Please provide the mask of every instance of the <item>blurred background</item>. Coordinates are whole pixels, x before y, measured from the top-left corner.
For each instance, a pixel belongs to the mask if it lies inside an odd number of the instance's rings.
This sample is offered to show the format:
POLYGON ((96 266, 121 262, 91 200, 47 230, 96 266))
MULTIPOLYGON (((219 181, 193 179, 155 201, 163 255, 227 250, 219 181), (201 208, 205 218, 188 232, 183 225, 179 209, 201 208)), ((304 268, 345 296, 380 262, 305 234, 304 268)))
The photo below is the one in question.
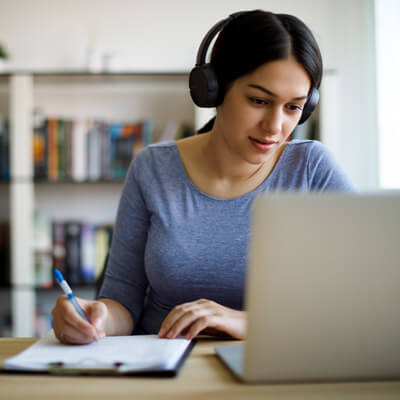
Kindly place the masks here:
POLYGON ((0 0, 0 335, 26 336, 39 335, 51 325, 50 311, 58 292, 51 278, 51 269, 55 265, 63 268, 83 297, 95 296, 95 282, 101 272, 107 252, 124 175, 130 159, 149 142, 189 136, 212 115, 213 110, 201 110, 193 106, 188 93, 187 79, 203 36, 213 24, 233 12, 258 8, 298 16, 312 29, 322 50, 324 69, 320 106, 310 122, 294 133, 294 137, 317 138, 328 146, 359 189, 364 192, 400 189, 400 162, 396 151, 400 146, 400 134, 397 122, 400 58, 397 46, 400 40, 400 2, 393 0, 204 0, 147 0, 0 0))

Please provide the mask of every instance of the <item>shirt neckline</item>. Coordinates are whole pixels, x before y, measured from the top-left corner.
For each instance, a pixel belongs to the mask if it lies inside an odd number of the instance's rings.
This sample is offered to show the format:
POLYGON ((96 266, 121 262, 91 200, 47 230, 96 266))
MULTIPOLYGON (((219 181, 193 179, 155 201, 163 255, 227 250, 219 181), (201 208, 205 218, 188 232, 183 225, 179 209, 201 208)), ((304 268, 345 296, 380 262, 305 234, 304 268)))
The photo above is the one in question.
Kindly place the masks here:
POLYGON ((209 199, 217 201, 236 201, 244 199, 251 197, 258 192, 263 190, 277 173, 277 171, 280 167, 280 165, 287 156, 287 150, 290 144, 290 142, 287 143, 277 162, 275 166, 267 178, 257 187, 251 191, 237 197, 229 198, 220 198, 212 196, 204 192, 197 187, 192 181, 187 173, 185 168, 176 142, 172 142, 172 147, 177 156, 178 164, 180 170, 186 185, 199 194, 209 199))

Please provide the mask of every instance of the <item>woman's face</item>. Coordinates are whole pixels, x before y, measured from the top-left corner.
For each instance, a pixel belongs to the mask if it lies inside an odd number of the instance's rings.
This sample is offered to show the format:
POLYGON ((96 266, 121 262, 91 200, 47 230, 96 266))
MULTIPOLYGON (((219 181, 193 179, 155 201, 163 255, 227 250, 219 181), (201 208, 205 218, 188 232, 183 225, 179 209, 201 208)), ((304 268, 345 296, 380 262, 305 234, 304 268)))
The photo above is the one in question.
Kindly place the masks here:
POLYGON ((237 156, 252 164, 258 164, 274 158, 274 155, 278 155, 283 146, 300 119, 311 84, 310 79, 306 71, 292 56, 288 58, 269 62, 260 66, 252 72, 237 79, 228 90, 222 103, 217 110, 218 114, 216 128, 217 132, 222 135, 225 143, 237 156))

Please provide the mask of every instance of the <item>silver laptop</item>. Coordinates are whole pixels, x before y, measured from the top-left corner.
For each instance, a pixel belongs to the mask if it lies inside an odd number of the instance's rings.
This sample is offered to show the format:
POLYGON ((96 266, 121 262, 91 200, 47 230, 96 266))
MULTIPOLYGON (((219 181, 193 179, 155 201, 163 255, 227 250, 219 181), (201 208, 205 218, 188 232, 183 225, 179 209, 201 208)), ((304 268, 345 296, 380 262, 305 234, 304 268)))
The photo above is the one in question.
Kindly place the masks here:
POLYGON ((255 202, 249 258, 249 271, 246 287, 246 307, 249 319, 248 336, 244 345, 217 346, 217 354, 239 379, 248 382, 292 382, 393 379, 400 377, 400 194, 370 195, 283 194, 262 196, 255 202))

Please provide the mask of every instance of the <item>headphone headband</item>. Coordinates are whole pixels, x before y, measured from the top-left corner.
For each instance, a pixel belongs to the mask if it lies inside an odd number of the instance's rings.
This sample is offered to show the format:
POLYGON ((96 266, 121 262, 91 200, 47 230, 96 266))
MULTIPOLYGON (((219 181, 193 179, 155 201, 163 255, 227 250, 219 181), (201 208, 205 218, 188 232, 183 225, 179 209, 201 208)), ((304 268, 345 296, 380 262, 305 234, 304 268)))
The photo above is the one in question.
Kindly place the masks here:
POLYGON ((206 34, 201 43, 199 48, 196 59, 196 66, 200 66, 206 64, 206 57, 209 46, 212 41, 217 34, 231 21, 241 15, 247 13, 246 11, 240 11, 242 12, 237 12, 230 15, 226 18, 218 22, 213 26, 210 29, 206 34))

